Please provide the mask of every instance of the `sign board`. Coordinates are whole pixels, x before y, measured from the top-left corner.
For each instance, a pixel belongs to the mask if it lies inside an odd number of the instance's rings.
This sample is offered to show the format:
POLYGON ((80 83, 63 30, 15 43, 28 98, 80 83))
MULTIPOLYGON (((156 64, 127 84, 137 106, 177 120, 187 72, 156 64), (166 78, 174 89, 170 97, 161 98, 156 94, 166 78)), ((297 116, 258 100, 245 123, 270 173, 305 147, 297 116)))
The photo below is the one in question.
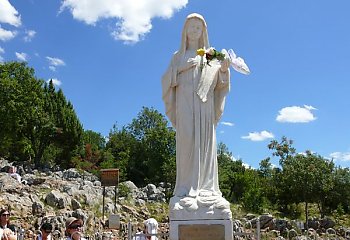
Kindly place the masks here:
POLYGON ((109 217, 109 229, 119 229, 120 225, 120 216, 116 214, 111 214, 109 217))
POLYGON ((179 225, 179 240, 225 240, 225 226, 220 224, 213 224, 209 225, 205 224, 196 224, 194 225, 179 225))
POLYGON ((115 169, 102 169, 100 170, 101 174, 101 185, 104 186, 117 186, 119 182, 119 169, 113 168, 115 169))

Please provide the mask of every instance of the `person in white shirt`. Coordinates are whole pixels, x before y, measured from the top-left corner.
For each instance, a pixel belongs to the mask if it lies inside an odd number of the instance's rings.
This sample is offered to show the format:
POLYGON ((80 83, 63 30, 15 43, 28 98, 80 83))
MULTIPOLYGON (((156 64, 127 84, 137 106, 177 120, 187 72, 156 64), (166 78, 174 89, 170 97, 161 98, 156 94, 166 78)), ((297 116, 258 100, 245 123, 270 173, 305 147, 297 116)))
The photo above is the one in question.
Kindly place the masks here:
POLYGON ((22 180, 22 178, 17 172, 17 168, 14 166, 10 166, 8 172, 11 177, 15 179, 19 182, 25 184, 27 184, 27 181, 26 180, 22 180))
POLYGON ((0 240, 15 240, 17 239, 17 235, 15 233, 15 226, 10 224, 10 213, 9 211, 5 209, 1 209, 0 212, 0 229, 1 229, 0 233, 1 237, 0 240))
POLYGON ((154 218, 150 218, 144 221, 144 230, 136 233, 136 234, 133 238, 133 240, 157 240, 159 239, 155 236, 145 236, 145 234, 157 234, 158 224, 158 223, 154 218))

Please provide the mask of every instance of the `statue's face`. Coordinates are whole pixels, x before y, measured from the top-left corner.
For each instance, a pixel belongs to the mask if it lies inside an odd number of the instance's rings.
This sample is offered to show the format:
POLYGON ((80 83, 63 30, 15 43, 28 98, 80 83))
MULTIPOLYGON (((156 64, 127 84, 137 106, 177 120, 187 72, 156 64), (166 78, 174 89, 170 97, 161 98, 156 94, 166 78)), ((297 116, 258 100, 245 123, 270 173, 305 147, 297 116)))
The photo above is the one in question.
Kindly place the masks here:
POLYGON ((193 18, 189 20, 187 24, 187 38, 190 40, 197 40, 201 37, 203 30, 203 25, 201 21, 197 18, 193 18))

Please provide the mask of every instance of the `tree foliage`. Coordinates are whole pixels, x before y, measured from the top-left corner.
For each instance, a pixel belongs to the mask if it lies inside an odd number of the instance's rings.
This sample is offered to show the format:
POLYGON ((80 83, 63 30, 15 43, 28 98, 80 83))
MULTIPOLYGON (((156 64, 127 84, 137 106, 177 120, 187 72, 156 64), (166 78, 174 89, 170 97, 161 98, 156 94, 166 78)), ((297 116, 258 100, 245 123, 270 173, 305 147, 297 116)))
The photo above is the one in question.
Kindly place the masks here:
POLYGON ((136 184, 141 186, 149 183, 170 182, 173 186, 175 168, 173 168, 175 160, 175 133, 173 129, 168 126, 168 122, 162 114, 151 108, 143 107, 137 117, 133 119, 129 125, 119 130, 116 129, 110 133, 109 140, 107 147, 112 153, 124 173, 124 177, 132 181, 136 184))
POLYGON ((270 176, 265 172, 272 172, 266 169, 268 165, 267 160, 261 161, 261 173, 269 184, 266 192, 274 192, 274 194, 268 195, 270 201, 278 204, 279 207, 282 212, 287 212, 289 207, 296 204, 303 203, 305 207, 304 211, 306 219, 308 219, 309 213, 308 208, 311 203, 318 205, 321 218, 328 214, 328 215, 340 205, 344 204, 349 205, 349 185, 350 177, 348 169, 336 168, 334 162, 310 151, 303 153, 295 154, 296 150, 292 145, 293 141, 289 140, 284 136, 279 144, 275 139, 267 146, 274 151, 272 156, 278 156, 281 168, 276 168, 270 176), (337 192, 342 192, 342 198, 337 192), (342 186, 342 190, 338 188, 342 186))
POLYGON ((37 167, 43 163, 43 155, 52 156, 51 163, 60 162, 67 166, 70 162, 72 154, 79 143, 82 131, 82 127, 76 115, 71 103, 67 101, 61 90, 56 91, 52 83, 47 84, 42 80, 36 78, 34 74, 34 69, 28 67, 26 63, 11 62, 0 65, 0 107, 0 142, 2 143, 0 149, 0 155, 10 158, 17 161, 33 160, 37 167))

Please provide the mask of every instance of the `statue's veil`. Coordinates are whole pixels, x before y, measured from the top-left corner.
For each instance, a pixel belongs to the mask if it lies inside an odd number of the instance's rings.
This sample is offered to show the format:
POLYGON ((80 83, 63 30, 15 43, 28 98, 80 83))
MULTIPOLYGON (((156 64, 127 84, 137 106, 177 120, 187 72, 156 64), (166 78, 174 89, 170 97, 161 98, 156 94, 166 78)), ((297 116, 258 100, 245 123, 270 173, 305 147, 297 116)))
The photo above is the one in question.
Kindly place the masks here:
POLYGON ((199 40, 199 47, 207 49, 210 47, 208 37, 207 25, 202 15, 201 15, 197 13, 193 13, 189 15, 188 15, 185 22, 182 32, 181 46, 178 52, 181 56, 182 55, 185 53, 187 46, 187 29, 189 20, 195 18, 199 19, 202 22, 203 26, 203 30, 202 35, 199 40))

